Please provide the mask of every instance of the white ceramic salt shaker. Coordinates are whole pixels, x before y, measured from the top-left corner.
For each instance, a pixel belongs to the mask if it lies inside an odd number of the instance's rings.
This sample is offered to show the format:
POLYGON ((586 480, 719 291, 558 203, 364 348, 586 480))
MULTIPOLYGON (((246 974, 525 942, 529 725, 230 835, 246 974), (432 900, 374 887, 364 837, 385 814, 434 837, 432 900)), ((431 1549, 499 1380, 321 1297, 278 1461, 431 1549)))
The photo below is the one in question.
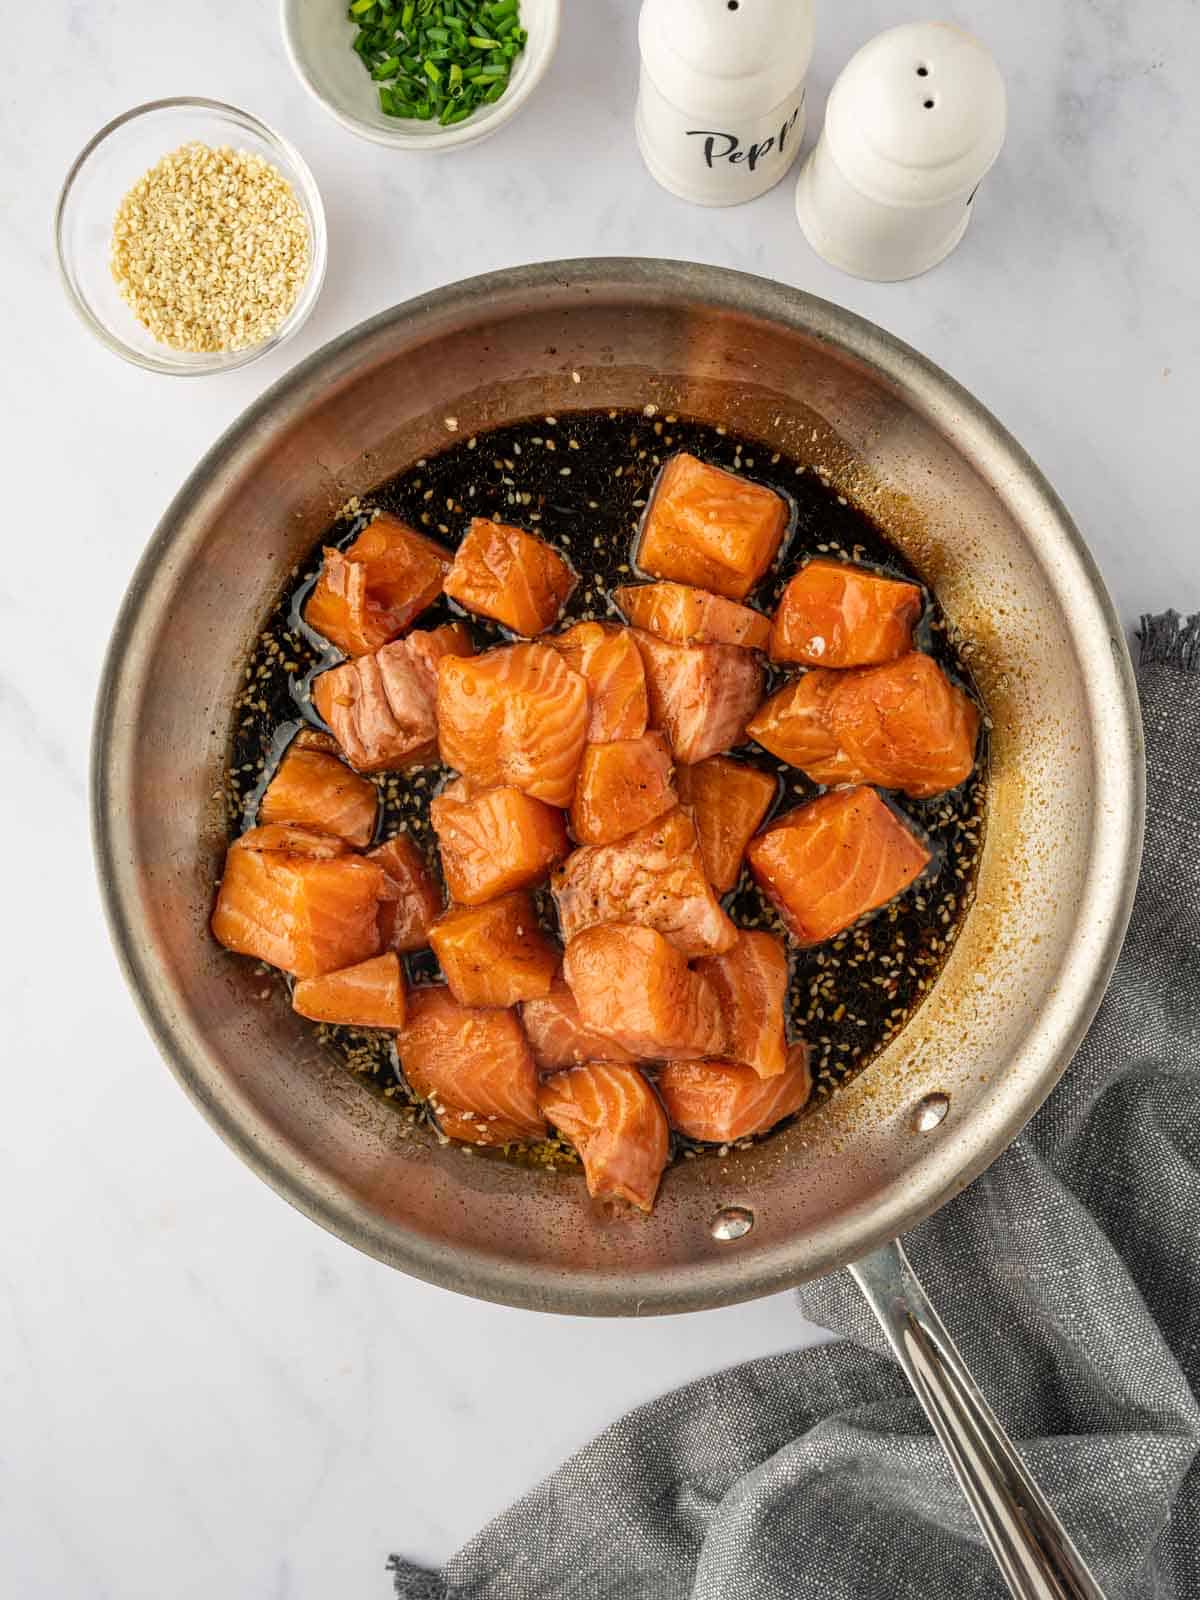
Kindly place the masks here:
POLYGON ((995 60, 975 38, 950 23, 922 22, 898 26, 876 36, 849 61, 830 92, 822 135, 802 169, 797 186, 797 212, 802 229, 813 248, 832 265, 867 280, 894 281, 914 276, 936 265, 954 249, 968 226, 977 189, 999 154, 1006 130, 1006 93, 995 60))
POLYGON ((641 68, 635 127, 643 159, 655 179, 672 193, 699 204, 725 206, 755 198, 777 184, 789 170, 799 150, 805 126, 805 82, 813 46, 813 0, 644 0, 639 21, 641 68))

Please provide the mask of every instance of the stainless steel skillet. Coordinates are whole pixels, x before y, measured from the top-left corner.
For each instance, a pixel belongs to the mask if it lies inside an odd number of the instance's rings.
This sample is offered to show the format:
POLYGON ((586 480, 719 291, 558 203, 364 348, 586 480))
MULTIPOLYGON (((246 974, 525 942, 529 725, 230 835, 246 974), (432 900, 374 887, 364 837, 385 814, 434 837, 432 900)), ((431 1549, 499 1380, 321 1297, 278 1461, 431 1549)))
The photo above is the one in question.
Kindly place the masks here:
POLYGON ((685 263, 604 259, 538 265, 465 282, 384 313, 318 352, 268 392, 206 456, 167 513, 135 575, 110 648, 95 724, 93 809, 98 865, 116 946, 151 1030, 181 1082, 232 1146, 290 1202, 351 1243, 401 1269, 460 1292, 533 1308, 603 1316, 694 1310, 772 1292, 852 1262, 933 1417, 1020 1595, 1094 1593, 1043 1574, 1072 1559, 969 1384, 891 1241, 971 1181, 1018 1133, 1065 1068, 1100 999, 1124 931, 1137 870, 1143 808, 1140 732, 1132 675, 1118 622, 1078 532, 1037 468, 991 416, 947 376, 881 330, 830 304, 765 281, 685 263), (205 929, 225 833, 219 795, 231 705, 248 648, 289 570, 347 500, 449 442, 524 415, 646 403, 728 424, 815 465, 878 517, 936 587, 949 617, 978 644, 973 662, 993 719, 993 782, 978 896, 942 978, 911 1022, 864 1074, 800 1124, 756 1148, 673 1170, 652 1219, 622 1221, 586 1205, 575 1177, 471 1159, 416 1137, 326 1056, 287 1010, 256 1003, 251 972, 216 949, 205 929))

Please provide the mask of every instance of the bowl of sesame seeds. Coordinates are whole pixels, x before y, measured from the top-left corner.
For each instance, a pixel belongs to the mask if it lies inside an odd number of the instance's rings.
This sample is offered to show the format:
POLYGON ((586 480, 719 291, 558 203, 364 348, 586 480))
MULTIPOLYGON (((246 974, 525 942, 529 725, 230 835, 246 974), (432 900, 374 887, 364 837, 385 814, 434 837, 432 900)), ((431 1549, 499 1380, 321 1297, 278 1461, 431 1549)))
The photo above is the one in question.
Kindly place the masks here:
POLYGON ((220 372, 246 365, 291 338, 305 322, 320 292, 326 264, 326 225, 320 196, 308 165, 287 141, 252 115, 220 102, 190 97, 157 101, 130 110, 101 129, 82 151, 66 177, 55 214, 55 241, 60 272, 69 298, 82 320, 109 350, 144 369, 178 375, 220 372))

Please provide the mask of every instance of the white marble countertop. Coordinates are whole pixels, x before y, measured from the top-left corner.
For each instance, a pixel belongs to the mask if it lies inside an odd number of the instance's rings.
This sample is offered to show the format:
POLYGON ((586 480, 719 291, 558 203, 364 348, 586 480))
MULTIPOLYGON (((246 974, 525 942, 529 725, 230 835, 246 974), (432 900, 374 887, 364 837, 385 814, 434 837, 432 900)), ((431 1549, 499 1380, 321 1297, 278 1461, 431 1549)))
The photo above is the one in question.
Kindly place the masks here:
MULTIPOLYGON (((270 0, 132 6, 109 0, 53 0, 6 22, 0 64, 6 478, 10 553, 0 578, 0 745, 8 860, 0 955, 6 1112, 0 1120, 0 1587, 15 1600, 386 1597, 389 1549, 436 1560, 623 1408, 693 1375, 812 1337, 787 1299, 649 1324, 573 1322, 477 1305, 400 1277, 319 1232, 244 1170, 183 1098, 143 1031, 109 950, 93 881, 85 808, 89 715, 107 633, 132 567, 169 498, 215 435, 290 364, 368 314, 454 277, 527 260, 606 253, 690 257, 774 276, 851 306, 918 346, 973 390, 1027 445, 1080 521, 1128 623, 1143 609, 1200 607, 1194 479, 1200 399, 1200 228, 1195 202, 1200 130, 1193 91, 1200 27, 1194 0, 1019 0, 1003 8, 962 0, 950 10, 994 47, 1010 85, 1011 137, 963 246, 940 270, 904 286, 870 286, 839 275, 811 255, 792 219, 790 183, 746 209, 709 213, 670 199, 643 172, 633 139, 636 0, 569 0, 559 58, 531 107, 498 140, 449 158, 395 155, 344 134, 293 83, 270 0), (137 102, 177 92, 214 96, 250 108, 298 142, 328 204, 331 268, 316 315, 292 346, 236 375, 180 384, 118 363, 77 325, 54 278, 49 221, 57 186, 74 153, 102 122, 137 102)), ((858 43, 912 11, 866 0, 820 8, 811 102, 819 114, 830 79, 858 43)))

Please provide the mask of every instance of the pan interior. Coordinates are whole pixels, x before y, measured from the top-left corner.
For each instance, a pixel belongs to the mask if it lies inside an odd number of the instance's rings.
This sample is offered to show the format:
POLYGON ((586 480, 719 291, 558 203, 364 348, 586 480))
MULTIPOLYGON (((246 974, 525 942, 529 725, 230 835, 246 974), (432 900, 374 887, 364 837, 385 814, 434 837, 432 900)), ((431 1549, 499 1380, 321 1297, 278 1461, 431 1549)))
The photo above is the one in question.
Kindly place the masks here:
POLYGON ((291 1201, 354 1244, 397 1266, 460 1291, 552 1310, 626 1314, 699 1308, 767 1292, 847 1261, 935 1208, 1007 1144, 1053 1084, 1098 1001, 1128 911, 1140 826, 1139 747, 1127 658, 1101 586, 1065 514, 1018 446, 948 379, 873 327, 821 301, 738 275, 662 263, 595 262, 529 268, 458 286, 374 320, 306 362, 235 426, 186 485, 145 556, 115 634, 96 724, 95 799, 99 865, 119 952, 166 1057, 225 1137, 291 1201), (477 1160, 414 1131, 322 1051, 306 1025, 259 997, 268 985, 213 944, 206 925, 225 840, 222 783, 230 710, 250 646, 291 569, 345 504, 461 435, 543 412, 649 406, 722 424, 815 467, 874 516, 935 588, 948 617, 975 643, 971 662, 993 720, 988 832, 974 905, 936 989, 881 1058, 810 1116, 763 1145, 675 1169, 650 1219, 587 1204, 577 1175, 477 1160), (946 1115, 931 1123, 927 1097, 945 1096, 946 1115))

